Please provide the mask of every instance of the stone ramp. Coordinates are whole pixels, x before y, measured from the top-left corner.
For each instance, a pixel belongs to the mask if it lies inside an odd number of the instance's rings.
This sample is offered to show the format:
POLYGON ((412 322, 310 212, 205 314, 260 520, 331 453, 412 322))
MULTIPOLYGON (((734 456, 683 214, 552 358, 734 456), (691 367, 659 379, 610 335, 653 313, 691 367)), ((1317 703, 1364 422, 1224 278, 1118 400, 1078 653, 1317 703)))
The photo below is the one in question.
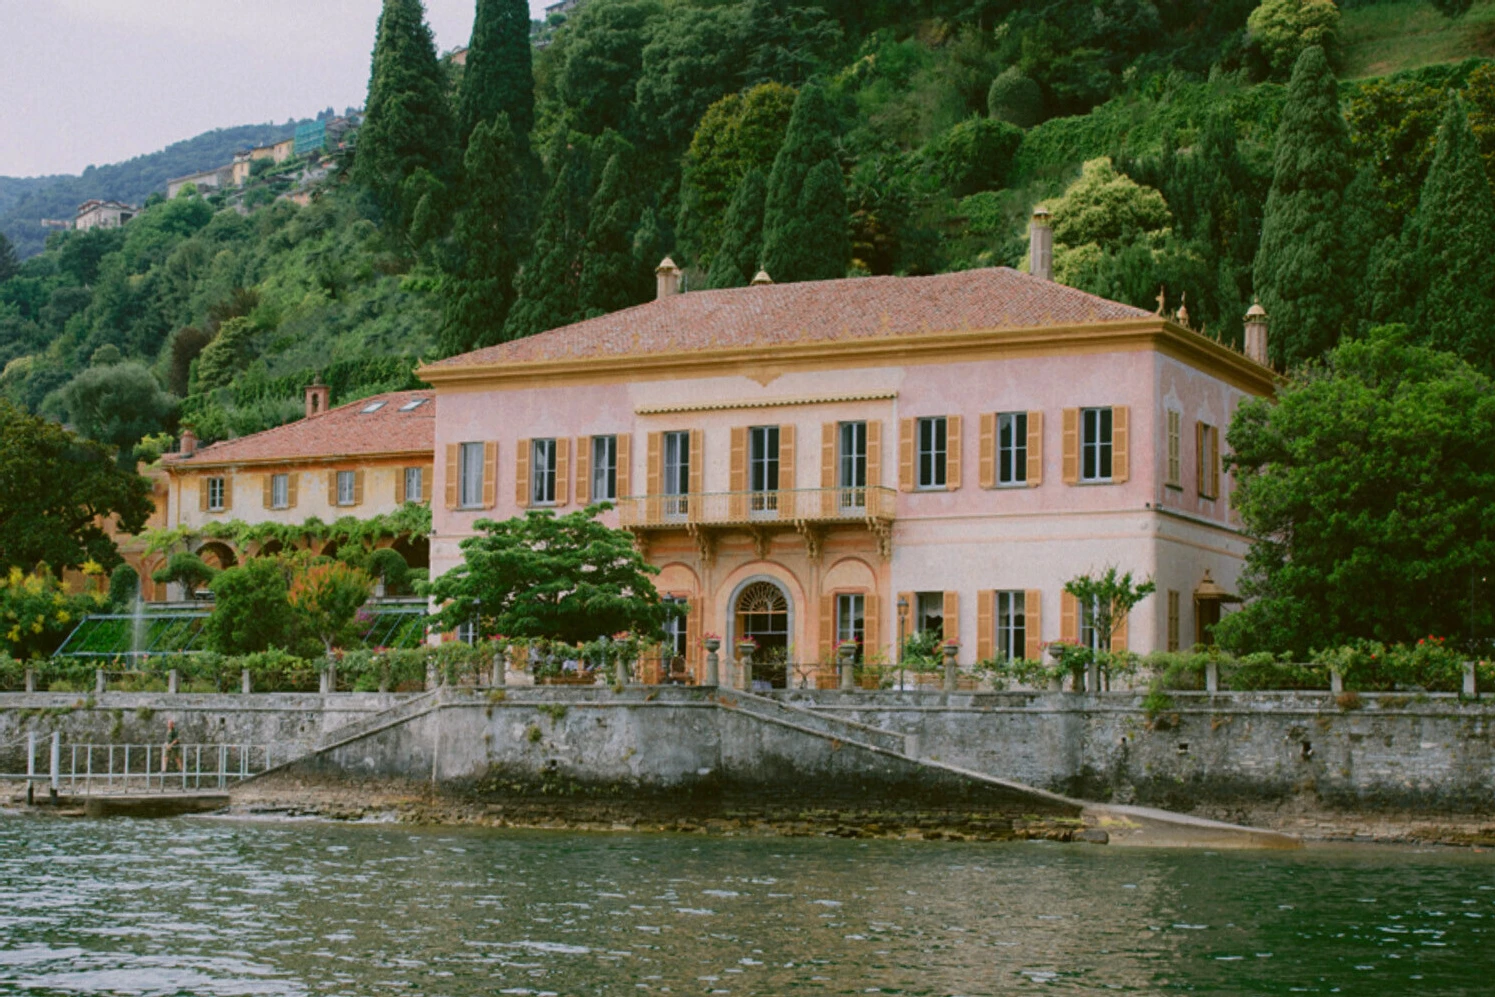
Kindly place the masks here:
POLYGON ((318 751, 357 739, 371 733, 427 712, 441 701, 447 687, 439 685, 436 689, 415 695, 398 703, 391 707, 327 732, 320 739, 317 746, 318 751))
POLYGON ((798 726, 804 730, 906 756, 911 756, 905 735, 862 723, 843 719, 826 713, 807 709, 738 690, 717 690, 715 700, 718 705, 773 721, 782 721, 798 726))

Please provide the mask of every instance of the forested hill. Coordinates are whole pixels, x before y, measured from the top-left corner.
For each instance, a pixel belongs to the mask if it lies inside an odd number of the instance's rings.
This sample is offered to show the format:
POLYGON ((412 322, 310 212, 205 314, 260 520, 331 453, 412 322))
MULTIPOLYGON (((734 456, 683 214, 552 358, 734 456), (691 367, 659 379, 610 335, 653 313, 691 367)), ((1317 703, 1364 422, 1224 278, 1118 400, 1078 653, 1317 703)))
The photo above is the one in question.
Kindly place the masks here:
MULTIPOLYGON (((653 269, 667 252, 686 270, 688 288, 744 286, 761 266, 778 282, 1023 264, 1028 218, 1039 202, 1054 214, 1055 276, 1067 284, 1153 310, 1161 286, 1168 312, 1220 341, 1239 344, 1242 315, 1256 297, 1271 314, 1276 361, 1297 364, 1378 324, 1403 323, 1417 336, 1495 370, 1495 188, 1494 0, 1254 0, 593 0, 547 26, 548 45, 535 50, 525 0, 479 0, 465 69, 439 61, 420 0, 383 0, 364 123, 344 155, 257 174, 249 191, 156 202, 121 230, 57 234, 44 252, 13 265, 0 253, 0 396, 125 449, 189 420, 206 441, 250 432, 297 417, 302 386, 321 373, 339 402, 410 383, 415 364, 641 303, 654 294, 653 269), (289 187, 325 169, 313 191, 289 187)), ((159 175, 223 161, 237 137, 216 154, 159 175)), ((71 211, 81 192, 38 214, 71 211)))
POLYGON ((150 193, 165 190, 166 180, 229 163, 237 150, 276 142, 293 134, 296 123, 248 125, 217 129, 120 163, 88 167, 82 174, 26 178, 0 177, 0 229, 23 259, 41 251, 50 230, 40 225, 41 219, 71 219, 78 204, 95 197, 140 205, 150 193))

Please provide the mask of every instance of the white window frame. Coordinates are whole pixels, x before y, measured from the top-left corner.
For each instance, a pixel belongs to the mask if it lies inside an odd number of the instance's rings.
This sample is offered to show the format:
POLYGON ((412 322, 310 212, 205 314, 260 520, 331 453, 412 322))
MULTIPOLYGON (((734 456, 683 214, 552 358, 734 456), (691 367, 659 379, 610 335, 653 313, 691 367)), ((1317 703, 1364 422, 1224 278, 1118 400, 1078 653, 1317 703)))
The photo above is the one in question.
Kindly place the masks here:
POLYGON ((866 504, 865 488, 868 484, 867 422, 863 421, 840 422, 837 432, 838 438, 837 480, 840 491, 840 505, 844 508, 864 508, 866 504))
POLYGON ((690 432, 686 430, 667 431, 663 434, 662 485, 665 515, 671 517, 684 517, 688 513, 690 477, 690 432))
POLYGON ((1100 650, 1098 630, 1095 625, 1095 619, 1098 614, 1099 605, 1098 598, 1087 602, 1076 599, 1078 621, 1077 619, 1078 638, 1080 645, 1095 650, 1100 650))
POLYGON ((1080 480, 1086 482, 1108 482, 1112 480, 1114 471, 1114 416, 1112 407, 1097 407, 1081 409, 1080 480))
POLYGON ((758 515, 774 515, 777 510, 781 469, 779 456, 780 430, 777 425, 750 427, 748 431, 748 485, 750 493, 750 513, 758 515))
POLYGON ((1025 487, 1027 483, 1027 453, 1028 413, 1024 412, 999 413, 997 417, 997 483, 999 487, 1025 487))
POLYGON ((836 596, 836 629, 837 649, 842 642, 850 640, 858 644, 855 659, 861 662, 866 641, 865 622, 865 595, 861 593, 841 593, 836 596))
POLYGON ((541 438, 531 440, 530 469, 530 503, 535 506, 550 506, 556 504, 558 456, 557 441, 553 438, 541 438))
POLYGON ((615 501, 619 498, 617 494, 617 436, 593 436, 591 444, 591 498, 592 502, 615 501))
POLYGON ((221 476, 208 478, 208 512, 220 512, 225 511, 226 507, 225 501, 228 487, 226 477, 221 476))
POLYGON ((341 470, 335 472, 337 476, 336 483, 337 505, 341 507, 354 505, 356 497, 356 472, 349 470, 341 470))
MULTIPOLYGON (((687 635, 688 631, 688 619, 684 612, 671 617, 665 625, 666 645, 665 650, 671 659, 678 657, 685 658, 688 653, 687 635)), ((666 596, 661 599, 662 602, 688 607, 688 599, 677 596, 666 596)))
POLYGON ((944 608, 944 591, 936 592, 919 592, 915 595, 914 618, 914 633, 922 633, 937 629, 928 624, 931 618, 938 618, 940 622, 937 632, 943 637, 945 619, 944 608))
POLYGON ((271 482, 271 509, 281 510, 289 508, 289 474, 284 472, 272 475, 271 482))
POLYGON ((916 422, 916 486, 922 490, 943 490, 947 487, 948 475, 948 422, 946 416, 920 417, 916 422))
POLYGON ((1026 617, 1026 592, 1019 591, 996 591, 995 596, 995 617, 996 637, 994 650, 998 660, 1014 661, 1022 659, 1026 653, 1027 622, 1026 617))
POLYGON ((485 474, 485 465, 484 444, 480 442, 465 442, 459 445, 459 509, 475 509, 483 507, 483 489, 485 474))
POLYGON ((405 501, 409 503, 422 503, 425 499, 425 493, 424 468, 416 466, 404 468, 405 501))

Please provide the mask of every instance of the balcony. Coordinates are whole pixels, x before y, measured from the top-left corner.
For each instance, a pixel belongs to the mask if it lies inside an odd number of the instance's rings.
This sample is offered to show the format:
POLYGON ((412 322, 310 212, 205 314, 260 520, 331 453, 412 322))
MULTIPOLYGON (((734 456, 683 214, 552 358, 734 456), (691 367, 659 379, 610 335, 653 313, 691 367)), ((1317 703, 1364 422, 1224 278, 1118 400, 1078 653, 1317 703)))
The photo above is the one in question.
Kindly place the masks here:
POLYGON ((621 526, 634 532, 643 542, 649 533, 683 529, 699 539, 703 556, 712 559, 715 535, 723 530, 740 529, 753 533, 762 557, 772 533, 793 529, 805 536, 811 559, 818 559, 819 543, 825 527, 837 525, 862 526, 876 534, 885 557, 890 555, 891 526, 895 516, 896 490, 881 486, 863 487, 636 496, 617 500, 621 526))

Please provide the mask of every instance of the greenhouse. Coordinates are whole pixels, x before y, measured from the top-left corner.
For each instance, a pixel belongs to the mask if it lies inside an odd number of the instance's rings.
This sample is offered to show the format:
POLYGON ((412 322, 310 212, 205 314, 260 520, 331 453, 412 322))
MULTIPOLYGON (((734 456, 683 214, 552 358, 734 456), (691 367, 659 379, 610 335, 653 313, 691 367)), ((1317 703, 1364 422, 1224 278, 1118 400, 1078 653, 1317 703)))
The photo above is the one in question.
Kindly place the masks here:
MULTIPOLYGON (((202 634, 203 628, 211 612, 207 610, 176 610, 162 613, 124 614, 97 614, 86 617, 65 640, 56 653, 60 657, 119 658, 189 654, 207 650, 202 634)), ((359 616, 363 643, 370 647, 389 648, 410 648, 419 646, 424 640, 427 615, 424 603, 408 602, 367 607, 359 616)))

